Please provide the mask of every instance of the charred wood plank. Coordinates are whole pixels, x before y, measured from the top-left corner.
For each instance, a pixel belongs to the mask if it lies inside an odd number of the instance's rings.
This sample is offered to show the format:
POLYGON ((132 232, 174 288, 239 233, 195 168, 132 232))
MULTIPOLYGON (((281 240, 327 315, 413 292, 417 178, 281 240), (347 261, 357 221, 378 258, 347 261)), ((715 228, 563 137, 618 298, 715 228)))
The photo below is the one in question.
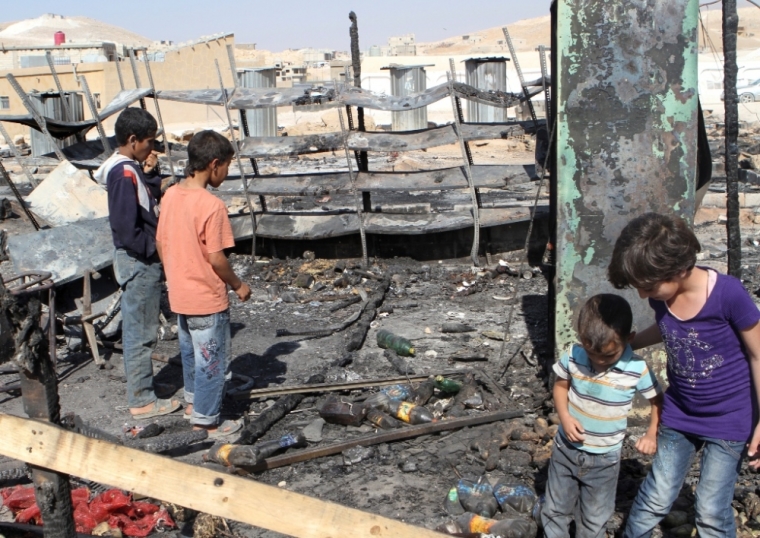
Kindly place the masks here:
POLYGON ((340 132, 297 136, 277 137, 247 137, 243 139, 240 149, 240 157, 251 158, 281 156, 293 156, 321 152, 334 151, 343 148, 343 137, 340 132))
POLYGON ((356 326, 348 339, 346 349, 350 352, 359 349, 363 344, 370 325, 376 316, 377 310, 381 305, 390 286, 390 278, 386 277, 379 285, 378 289, 364 306, 356 326))
MULTIPOLYGON (((418 191, 452 189, 462 189, 467 188, 467 181, 461 166, 443 169, 414 172, 363 172, 358 174, 357 183, 357 189, 364 191, 418 191)), ((509 184, 525 183, 532 180, 535 176, 535 165, 475 165, 471 167, 473 177, 473 181, 476 188, 502 188, 509 184)))
MULTIPOLYGON (((302 394, 289 394, 281 398, 273 405, 262 412, 257 418, 246 425, 238 439, 233 444, 240 444, 247 445, 252 444, 263 435, 277 422, 298 405, 305 396, 302 394)), ((320 374, 315 374, 310 377, 306 384, 319 384, 324 383, 324 376, 320 374)))
POLYGON ((388 432, 384 432, 337 443, 328 446, 311 449, 266 459, 263 463, 256 467, 247 470, 256 472, 294 464, 343 452, 344 450, 357 446, 368 446, 408 439, 439 432, 516 418, 524 416, 525 411, 501 411, 492 413, 485 413, 473 416, 454 419, 443 420, 433 423, 416 426, 410 426, 388 432))

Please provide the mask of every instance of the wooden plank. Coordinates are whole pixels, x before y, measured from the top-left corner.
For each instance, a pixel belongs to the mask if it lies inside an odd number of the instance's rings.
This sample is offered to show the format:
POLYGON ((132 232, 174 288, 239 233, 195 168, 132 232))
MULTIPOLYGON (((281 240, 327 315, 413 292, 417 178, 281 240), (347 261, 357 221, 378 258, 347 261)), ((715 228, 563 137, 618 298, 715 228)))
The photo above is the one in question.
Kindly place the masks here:
POLYGON ((433 233, 461 229, 473 226, 473 219, 470 211, 455 211, 443 213, 411 214, 399 214, 379 213, 365 214, 365 228, 368 233, 383 234, 415 235, 423 233, 433 233))
POLYGON ((526 411, 499 411, 458 418, 447 419, 427 424, 405 427, 396 430, 384 432, 340 442, 334 444, 268 458, 253 470, 267 470, 317 458, 340 453, 349 448, 357 446, 369 446, 412 438, 433 433, 516 418, 524 416, 526 411))
POLYGON ((5 456, 64 473, 107 484, 196 510, 297 537, 324 538, 337 536, 372 537, 410 537, 420 538, 442 536, 433 531, 310 497, 253 481, 180 462, 164 457, 86 437, 43 422, 0 414, 0 452, 5 456), (290 513, 297 513, 299 517, 284 517, 290 513))
POLYGON ((242 141, 240 151, 241 157, 252 158, 279 156, 292 156, 343 149, 343 138, 341 133, 336 133, 323 133, 310 135, 279 137, 247 137, 242 141))
MULTIPOLYGON (((350 192, 350 178, 348 172, 329 173, 319 173, 284 175, 257 176, 254 181, 250 183, 249 192, 253 194, 277 196, 320 196, 338 193, 346 194, 350 192)), ((232 195, 243 195, 241 180, 227 179, 214 194, 219 196, 232 195)))
MULTIPOLYGON (((257 232, 258 236, 276 239, 320 239, 353 234, 359 231, 358 216, 354 213, 336 215, 304 215, 264 214, 259 217, 257 232)), ((237 216, 230 218, 234 235, 236 240, 251 238, 251 227, 248 215, 243 215, 244 219, 237 216)))
POLYGON ((350 87, 345 91, 340 94, 340 101, 346 105, 361 107, 378 110, 389 111, 404 111, 418 108, 432 104, 448 96, 449 94, 448 84, 444 84, 446 83, 418 92, 405 96, 400 97, 386 94, 380 94, 354 87, 350 87))

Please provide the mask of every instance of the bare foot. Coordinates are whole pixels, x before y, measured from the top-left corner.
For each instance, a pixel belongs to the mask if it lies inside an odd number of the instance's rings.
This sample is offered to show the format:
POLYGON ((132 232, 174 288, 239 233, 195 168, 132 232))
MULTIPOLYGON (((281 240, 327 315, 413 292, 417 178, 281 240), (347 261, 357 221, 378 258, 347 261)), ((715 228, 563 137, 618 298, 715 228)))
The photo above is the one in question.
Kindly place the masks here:
POLYGON ((184 414, 186 418, 190 418, 192 414, 193 408, 193 404, 187 404, 184 410, 184 414))

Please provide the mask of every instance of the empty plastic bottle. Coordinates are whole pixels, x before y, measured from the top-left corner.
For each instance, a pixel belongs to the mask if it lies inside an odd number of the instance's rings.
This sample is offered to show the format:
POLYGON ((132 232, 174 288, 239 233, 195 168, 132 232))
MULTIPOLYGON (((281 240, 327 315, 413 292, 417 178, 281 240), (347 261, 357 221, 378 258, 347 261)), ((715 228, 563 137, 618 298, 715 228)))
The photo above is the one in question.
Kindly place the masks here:
POLYGON ((526 517, 530 515, 537 500, 537 495, 533 489, 522 484, 499 482, 493 487, 494 495, 505 514, 526 517))
POLYGON ((451 488, 447 494, 446 499, 444 503, 444 507, 446 511, 449 515, 456 516, 462 515, 465 511, 458 497, 457 486, 451 488))
POLYGON ((222 464, 226 466, 238 466, 243 467, 256 465, 271 455, 281 450, 296 447, 303 447, 307 444, 304 433, 300 432, 296 434, 287 434, 275 440, 260 442, 254 445, 238 445, 230 444, 216 445, 210 450, 205 459, 222 464))
POLYGON ((414 346, 410 340, 394 334, 384 329, 377 332, 377 345, 381 348, 394 350, 398 355, 405 356, 413 356, 415 352, 414 346))
POLYGON ((408 402, 395 400, 391 400, 389 406, 390 413, 400 420, 413 425, 433 422, 434 419, 429 410, 424 407, 408 402))
POLYGON ((387 411, 390 399, 387 393, 382 392, 378 392, 370 395, 365 401, 365 406, 373 408, 378 409, 382 411, 387 411))
POLYGON ((450 394, 458 393, 462 386, 462 384, 457 381, 450 379, 445 378, 441 375, 435 377, 435 387, 443 392, 450 394))
POLYGON ((383 429, 392 429, 397 428, 401 425, 399 421, 380 410, 375 408, 369 408, 366 416, 367 420, 376 426, 383 429))
POLYGON ((327 399, 319 410, 320 416, 327 422, 337 424, 359 426, 366 415, 367 410, 367 406, 349 401, 344 401, 332 396, 327 399))
POLYGON ((408 401, 412 396, 413 390, 410 385, 406 384, 399 384, 382 388, 380 392, 386 394, 390 400, 395 400, 408 401))
POLYGON ((535 537, 537 530, 535 522, 529 519, 517 518, 511 518, 499 520, 494 520, 470 513, 466 513, 456 519, 456 523, 463 532, 487 534, 504 538, 531 538, 535 537))
POLYGON ((492 485, 481 477, 477 482, 465 479, 460 479, 457 485, 457 490, 459 499, 463 507, 469 512, 488 518, 493 516, 497 511, 499 506, 497 500, 494 496, 492 485))
POLYGON ((435 387, 435 380, 433 376, 430 376, 427 380, 422 383, 413 391, 413 395, 412 402, 418 405, 422 405, 426 404, 433 394, 435 387))

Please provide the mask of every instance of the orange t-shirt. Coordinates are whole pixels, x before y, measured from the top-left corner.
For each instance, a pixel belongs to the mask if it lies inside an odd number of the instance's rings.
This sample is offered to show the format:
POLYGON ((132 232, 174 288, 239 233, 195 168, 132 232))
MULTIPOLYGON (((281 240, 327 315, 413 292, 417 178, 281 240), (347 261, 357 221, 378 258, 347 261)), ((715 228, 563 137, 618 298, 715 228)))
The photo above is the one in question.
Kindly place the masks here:
POLYGON ((204 189, 186 189, 178 185, 167 190, 162 199, 160 215, 156 239, 161 244, 163 263, 167 279, 170 307, 174 313, 189 315, 208 315, 226 310, 229 306, 226 283, 214 272, 207 255, 235 246, 235 242, 226 207, 222 201, 204 189))

